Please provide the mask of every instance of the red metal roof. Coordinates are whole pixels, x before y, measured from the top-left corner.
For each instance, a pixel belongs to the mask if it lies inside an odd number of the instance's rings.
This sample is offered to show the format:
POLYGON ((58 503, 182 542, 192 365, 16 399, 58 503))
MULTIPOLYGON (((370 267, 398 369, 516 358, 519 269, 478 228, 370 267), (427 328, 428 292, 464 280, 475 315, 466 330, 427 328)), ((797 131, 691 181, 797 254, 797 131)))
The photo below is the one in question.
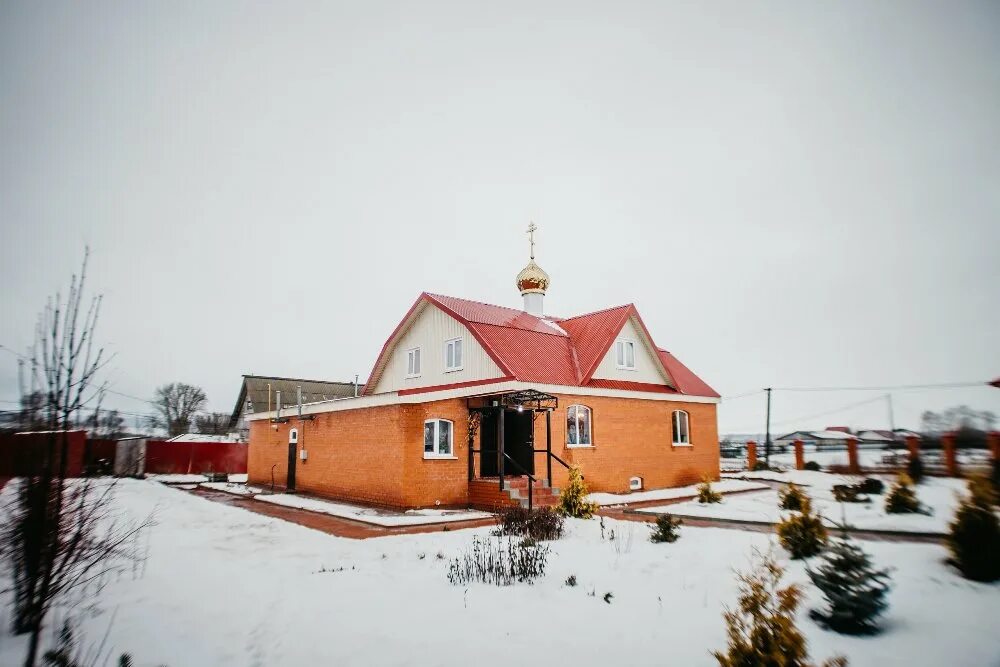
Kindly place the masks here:
POLYGON ((630 304, 566 319, 537 317, 524 311, 446 296, 422 293, 383 347, 364 392, 369 393, 374 389, 395 343, 426 304, 432 304, 453 317, 467 328, 509 380, 571 386, 582 386, 718 397, 719 395, 670 354, 657 348, 634 306, 630 304), (658 351, 658 359, 669 382, 662 385, 611 380, 593 379, 592 375, 625 324, 631 317, 647 339, 651 348, 658 351))

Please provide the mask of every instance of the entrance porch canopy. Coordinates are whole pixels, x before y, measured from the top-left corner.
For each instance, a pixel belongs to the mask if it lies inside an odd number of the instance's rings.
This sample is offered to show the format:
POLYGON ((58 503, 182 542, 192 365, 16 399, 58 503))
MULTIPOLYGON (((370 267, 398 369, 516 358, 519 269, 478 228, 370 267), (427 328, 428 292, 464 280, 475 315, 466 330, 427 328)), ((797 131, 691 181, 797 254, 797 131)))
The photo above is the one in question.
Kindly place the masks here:
POLYGON ((553 395, 531 389, 521 390, 522 391, 495 394, 491 394, 469 397, 467 402, 470 412, 493 408, 508 408, 520 410, 529 409, 535 411, 550 411, 558 408, 558 399, 553 395))
POLYGON ((532 389, 526 389, 521 391, 474 396, 466 399, 469 411, 468 476, 471 482, 475 476, 475 456, 495 458, 498 481, 501 493, 505 487, 506 468, 508 464, 514 469, 514 474, 527 476, 528 482, 528 507, 532 506, 533 485, 538 481, 534 475, 505 451, 504 412, 531 412, 529 424, 533 423, 539 413, 545 414, 545 430, 546 440, 544 449, 535 449, 533 425, 528 430, 526 446, 528 455, 545 454, 547 483, 552 488, 552 459, 567 468, 568 464, 551 451, 551 414, 558 406, 558 400, 556 396, 532 389), (496 449, 475 448, 475 439, 484 418, 496 429, 495 437, 496 449))

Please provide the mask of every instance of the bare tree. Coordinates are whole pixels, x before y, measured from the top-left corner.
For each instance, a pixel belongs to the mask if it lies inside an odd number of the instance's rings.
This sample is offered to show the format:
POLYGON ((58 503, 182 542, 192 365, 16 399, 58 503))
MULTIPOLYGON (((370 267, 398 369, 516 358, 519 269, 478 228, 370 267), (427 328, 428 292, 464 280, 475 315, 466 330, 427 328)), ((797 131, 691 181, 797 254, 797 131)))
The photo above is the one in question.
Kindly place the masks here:
POLYGON ((197 415, 195 420, 196 424, 196 431, 201 434, 212 435, 226 435, 229 431, 230 415, 224 413, 214 412, 197 415))
POLYGON ((156 389, 153 403, 159 415, 152 420, 152 425, 157 428, 163 428, 171 437, 188 432, 191 427, 192 419, 204 406, 207 400, 204 391, 199 387, 182 383, 170 383, 156 389))
POLYGON ((118 410, 102 410, 98 408, 93 411, 84 423, 95 437, 114 439, 118 438, 126 433, 125 426, 125 421, 118 410))
POLYGON ((139 559, 134 539, 152 520, 129 523, 113 518, 111 505, 114 485, 84 479, 67 481, 69 430, 78 420, 82 410, 98 408, 105 387, 96 378, 108 360, 103 349, 93 343, 102 298, 97 295, 86 304, 83 297, 89 250, 85 255, 79 276, 73 275, 65 304, 58 294, 45 305, 37 324, 35 341, 30 351, 32 395, 41 394, 40 405, 29 399, 46 430, 27 448, 29 468, 18 483, 15 501, 9 506, 0 531, 0 552, 9 566, 13 583, 14 632, 30 634, 24 667, 35 667, 38 656, 40 639, 46 617, 54 604, 72 599, 72 593, 100 586, 109 573, 139 559))

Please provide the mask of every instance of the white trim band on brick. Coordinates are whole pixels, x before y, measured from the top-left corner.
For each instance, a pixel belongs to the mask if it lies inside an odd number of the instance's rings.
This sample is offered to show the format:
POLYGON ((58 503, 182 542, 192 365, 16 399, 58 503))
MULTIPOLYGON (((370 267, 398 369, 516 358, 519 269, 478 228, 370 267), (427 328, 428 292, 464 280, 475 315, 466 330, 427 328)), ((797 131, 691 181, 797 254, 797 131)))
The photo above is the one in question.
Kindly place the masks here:
MULTIPOLYGON (((579 396, 593 396, 671 402, 713 404, 720 404, 720 398, 688 395, 575 386, 543 384, 517 381, 503 381, 498 383, 405 394, 401 396, 396 392, 390 392, 365 396, 340 398, 302 405, 302 415, 401 404, 414 404, 504 392, 532 389, 545 393, 579 396)), ((245 418, 249 421, 277 418, 276 411, 250 414, 245 418)), ((285 418, 294 419, 294 414, 289 415, 286 410, 285 418)))

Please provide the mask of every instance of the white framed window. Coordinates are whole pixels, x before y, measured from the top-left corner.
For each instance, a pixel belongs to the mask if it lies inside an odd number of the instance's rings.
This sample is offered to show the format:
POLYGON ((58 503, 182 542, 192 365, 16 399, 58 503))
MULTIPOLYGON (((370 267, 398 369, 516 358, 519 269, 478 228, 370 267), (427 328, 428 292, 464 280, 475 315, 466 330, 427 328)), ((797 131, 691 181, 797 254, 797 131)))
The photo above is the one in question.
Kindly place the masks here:
POLYGON ((618 369, 632 370, 636 370, 635 347, 635 342, 627 339, 620 339, 616 341, 616 364, 618 369))
POLYGON ((679 410, 672 412, 672 421, 673 445, 678 446, 690 446, 689 417, 688 413, 684 411, 679 410))
POLYGON ((463 368, 463 339, 461 338, 446 340, 444 353, 445 359, 445 372, 460 370, 463 368))
POLYGON ((406 364, 406 377, 411 378, 421 376, 421 348, 417 347, 406 351, 406 355, 407 359, 406 364))
POLYGON ((429 419, 424 422, 424 459, 438 458, 453 458, 453 422, 442 419, 429 419))
POLYGON ((587 406, 581 405, 570 405, 567 410, 567 446, 592 446, 592 435, 591 410, 587 406))

